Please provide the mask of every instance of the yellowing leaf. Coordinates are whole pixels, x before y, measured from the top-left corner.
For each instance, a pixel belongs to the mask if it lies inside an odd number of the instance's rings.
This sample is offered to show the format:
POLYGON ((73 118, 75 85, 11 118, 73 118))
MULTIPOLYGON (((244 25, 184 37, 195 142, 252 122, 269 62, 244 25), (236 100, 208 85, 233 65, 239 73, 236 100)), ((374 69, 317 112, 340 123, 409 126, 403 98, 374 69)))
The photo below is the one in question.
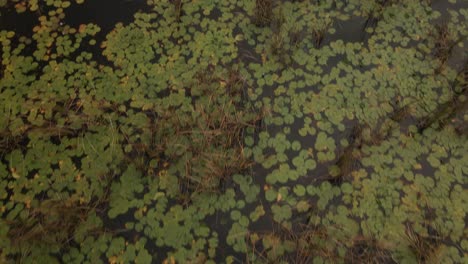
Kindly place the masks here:
POLYGON ((282 199, 282 195, 279 193, 278 192, 277 198, 277 202, 281 201, 282 199))

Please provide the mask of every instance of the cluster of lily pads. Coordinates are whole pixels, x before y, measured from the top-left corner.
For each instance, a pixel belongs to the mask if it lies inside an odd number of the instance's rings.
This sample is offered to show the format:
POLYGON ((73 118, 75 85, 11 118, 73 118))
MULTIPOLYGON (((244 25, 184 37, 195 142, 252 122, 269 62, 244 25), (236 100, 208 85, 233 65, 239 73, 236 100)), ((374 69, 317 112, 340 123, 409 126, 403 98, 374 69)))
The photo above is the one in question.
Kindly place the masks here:
POLYGON ((466 263, 468 246, 466 223, 468 164, 468 75, 467 30, 468 6, 462 1, 449 1, 441 11, 433 1, 366 0, 276 1, 270 0, 228 1, 148 0, 130 23, 117 23, 104 39, 99 39, 100 26, 86 21, 76 27, 66 24, 67 8, 90 1, 0 0, 0 12, 31 12, 38 20, 28 37, 0 28, 1 59, 0 79, 0 262, 11 263, 413 263, 466 263), (98 46, 102 54, 88 52, 98 46))

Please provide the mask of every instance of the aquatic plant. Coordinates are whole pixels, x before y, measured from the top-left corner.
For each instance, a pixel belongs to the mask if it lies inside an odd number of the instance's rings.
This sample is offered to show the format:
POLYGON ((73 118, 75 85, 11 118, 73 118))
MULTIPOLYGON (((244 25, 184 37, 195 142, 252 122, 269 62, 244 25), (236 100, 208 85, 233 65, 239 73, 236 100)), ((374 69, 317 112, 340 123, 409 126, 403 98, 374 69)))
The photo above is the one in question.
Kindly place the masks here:
POLYGON ((437 263, 441 261, 440 257, 441 243, 441 236, 438 234, 427 235, 422 235, 414 230, 415 229, 408 225, 405 231, 406 239, 409 244, 410 249, 417 259, 418 263, 437 263))
POLYGON ((320 48, 321 45, 327 32, 332 25, 333 24, 333 20, 328 16, 322 16, 314 19, 314 23, 311 29, 311 30, 313 41, 315 48, 320 48))
POLYGON ((285 22, 285 19, 281 9, 273 16, 271 24, 271 29, 273 33, 271 40, 271 53, 276 56, 281 55, 286 52, 283 34, 283 26, 285 22))
POLYGON ((289 37, 285 31, 284 25, 285 21, 284 17, 280 9, 274 16, 271 23, 271 27, 273 32, 271 39, 270 46, 270 51, 272 55, 276 58, 278 62, 285 66, 289 65, 292 61, 291 60, 291 55, 290 55, 293 51, 289 43, 286 43, 292 41, 290 38, 288 42, 289 37))
MULTIPOLYGON (((426 1, 327 0, 317 1, 142 1, 140 10, 122 21, 117 17, 100 26, 80 19, 79 13, 101 5, 94 1, 49 1, 0 0, 0 11, 8 20, 17 10, 32 18, 35 25, 24 33, 8 22, 0 28, 0 187, 0 262, 95 263, 327 263, 420 262, 465 263, 468 240, 463 236, 466 225, 466 112, 466 21, 468 14, 462 3, 441 3, 431 5, 426 1), (365 22, 369 35, 362 39, 361 29, 365 22), (446 20, 446 29, 437 30, 435 26, 446 20), (439 70, 440 58, 446 61, 439 70)), ((127 1, 113 1, 111 6, 125 7, 127 1)))
POLYGON ((0 144, 0 157, 4 157, 7 153, 9 153, 15 149, 16 149, 21 147, 21 143, 24 139, 24 135, 13 135, 11 132, 7 131, 3 131, 3 133, 0 133, 0 139, 1 137, 0 144))
POLYGON ((436 25, 435 30, 436 31, 435 36, 436 40, 434 50, 435 48, 434 55, 434 56, 440 60, 440 64, 442 65, 446 63, 454 46, 452 42, 450 34, 447 26, 446 24, 444 25, 436 25))
POLYGON ((392 5, 397 4, 401 1, 397 0, 379 0, 373 1, 374 0, 365 2, 364 7, 365 11, 363 11, 367 14, 367 18, 364 25, 364 31, 368 28, 375 28, 382 17, 384 12, 386 8, 392 5))
POLYGON ((257 122, 262 118, 262 113, 254 114, 248 112, 240 99, 243 93, 243 82, 239 72, 232 70, 226 73, 226 77, 222 77, 211 71, 205 71, 197 73, 197 79, 191 91, 193 112, 178 111, 177 115, 168 112, 160 118, 166 122, 166 127, 158 127, 157 138, 166 140, 160 148, 164 150, 164 154, 169 160, 180 159, 183 165, 183 170, 179 169, 181 189, 191 192, 218 191, 223 182, 232 175, 246 169, 251 164, 244 155, 242 138, 244 129, 251 127, 255 127, 257 122), (169 149, 175 145, 179 147, 175 149, 169 149), (225 93, 229 98, 220 96, 225 93), (205 98, 209 98, 209 103, 205 102, 205 98), (191 122, 190 117, 196 118, 191 122))
POLYGON ((438 129, 445 127, 445 125, 449 124, 451 119, 458 113, 463 113, 466 109, 467 106, 465 97, 468 93, 466 75, 467 64, 465 62, 465 65, 461 71, 457 75, 453 83, 452 92, 450 100, 438 105, 438 107, 419 120, 417 126, 419 133, 423 133, 426 129, 435 124, 437 124, 438 129))
POLYGON ((18 261, 26 261, 31 258, 30 253, 34 248, 48 246, 63 249, 68 247, 73 239, 92 233, 98 234, 102 227, 97 223, 90 222, 91 216, 100 202, 96 202, 87 204, 82 204, 78 201, 72 199, 60 200, 54 200, 50 199, 41 201, 39 205, 31 207, 31 204, 26 204, 26 209, 15 218, 10 214, 7 219, 2 220, 6 225, 8 229, 7 235, 10 241, 10 246, 16 250, 11 253, 11 256, 18 261))
POLYGON ((247 254, 247 262, 259 260, 263 263, 308 263, 320 259, 333 260, 337 258, 335 254, 334 249, 329 247, 327 243, 330 239, 326 229, 323 227, 310 224, 311 225, 300 225, 293 230, 280 227, 273 232, 264 234, 250 234, 251 248, 248 250, 252 253, 247 254))
POLYGON ((255 0, 255 5, 254 10, 253 21, 255 25, 260 27, 264 27, 269 25, 272 19, 273 15, 273 0, 255 0))
POLYGON ((368 125, 362 125, 358 124, 354 126, 347 141, 347 145, 344 149, 334 165, 329 170, 331 176, 323 178, 335 185, 341 185, 345 179, 348 179, 352 172, 357 170, 361 167, 359 161, 363 155, 362 148, 381 144, 385 140, 387 140, 394 127, 393 121, 399 123, 406 117, 410 115, 411 111, 411 105, 407 105, 401 108, 397 108, 390 114, 389 119, 385 119, 378 124, 375 128, 372 128, 368 125))
POLYGON ((456 32, 452 32, 448 24, 445 23, 441 25, 436 25, 430 35, 434 40, 433 56, 439 60, 439 65, 435 72, 436 74, 440 73, 447 62, 452 53, 453 49, 467 37, 462 35, 458 37, 456 32))

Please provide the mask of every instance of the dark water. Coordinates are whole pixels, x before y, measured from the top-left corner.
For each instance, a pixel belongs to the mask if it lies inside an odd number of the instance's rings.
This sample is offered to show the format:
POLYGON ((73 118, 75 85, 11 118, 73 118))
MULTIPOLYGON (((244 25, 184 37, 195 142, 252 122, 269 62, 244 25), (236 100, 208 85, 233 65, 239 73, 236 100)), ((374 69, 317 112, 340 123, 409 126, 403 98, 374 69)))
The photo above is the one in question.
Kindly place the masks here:
MULTIPOLYGON (((98 25, 101 29, 99 35, 105 37, 115 26, 119 22, 127 24, 133 21, 134 14, 139 11, 149 11, 150 7, 146 4, 146 0, 89 0, 82 4, 78 4, 72 1, 72 5, 65 10, 66 15, 63 23, 75 28, 82 24, 92 23, 98 25)), ((38 18, 41 14, 39 11, 33 12, 26 11, 18 14, 12 6, 8 8, 3 8, 0 14, 0 30, 5 30, 14 31, 19 35, 27 36, 32 34, 32 29, 38 22, 38 18)))
POLYGON ((0 30, 4 30, 13 31, 17 34, 23 36, 31 36, 33 32, 32 31, 33 27, 37 24, 38 20, 37 21, 38 15, 34 13, 26 12, 18 14, 14 8, 3 8, 0 14, 0 30))
POLYGON ((89 1, 86 1, 82 4, 73 3, 70 7, 66 9, 66 16, 64 22, 72 27, 77 27, 82 24, 92 23, 98 25, 101 29, 99 36, 104 36, 114 28, 117 23, 127 24, 133 21, 134 14, 139 11, 149 11, 150 7, 146 5, 146 0, 93 0, 89 1))

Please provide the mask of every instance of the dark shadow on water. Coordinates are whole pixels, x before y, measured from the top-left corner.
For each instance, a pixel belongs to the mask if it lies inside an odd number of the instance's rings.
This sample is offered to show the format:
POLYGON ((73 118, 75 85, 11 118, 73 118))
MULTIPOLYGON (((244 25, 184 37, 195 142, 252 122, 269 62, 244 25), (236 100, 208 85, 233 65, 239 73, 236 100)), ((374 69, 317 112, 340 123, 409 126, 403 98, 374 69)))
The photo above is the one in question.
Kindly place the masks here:
POLYGON ((366 19, 363 17, 356 16, 346 21, 338 21, 334 26, 336 31, 333 35, 328 34, 324 44, 327 44, 333 41, 341 40, 345 43, 350 42, 361 42, 365 38, 367 34, 364 30, 366 19))
POLYGON ((106 38, 107 35, 114 29, 116 24, 121 23, 127 25, 133 22, 135 13, 151 9, 147 4, 145 0, 90 0, 85 2, 82 4, 72 4, 66 11, 64 23, 74 28, 78 28, 82 24, 95 24, 99 26, 101 30, 96 34, 95 38, 98 44, 96 45, 87 47, 84 51, 91 52, 95 60, 104 65, 111 66, 110 62, 102 55, 102 49, 100 45, 106 38))
POLYGON ((14 31, 17 35, 31 37, 33 32, 32 30, 35 25, 38 24, 37 17, 36 13, 26 12, 18 14, 14 8, 1 8, 0 13, 0 30, 14 31))
POLYGON ((101 29, 100 34, 107 35, 107 33, 111 31, 117 23, 127 24, 133 21, 134 14, 139 11, 143 11, 146 9, 150 9, 145 0, 93 0, 89 1, 86 1, 82 4, 72 4, 66 11, 65 23, 73 27, 79 27, 80 24, 92 23, 98 25, 101 29))

